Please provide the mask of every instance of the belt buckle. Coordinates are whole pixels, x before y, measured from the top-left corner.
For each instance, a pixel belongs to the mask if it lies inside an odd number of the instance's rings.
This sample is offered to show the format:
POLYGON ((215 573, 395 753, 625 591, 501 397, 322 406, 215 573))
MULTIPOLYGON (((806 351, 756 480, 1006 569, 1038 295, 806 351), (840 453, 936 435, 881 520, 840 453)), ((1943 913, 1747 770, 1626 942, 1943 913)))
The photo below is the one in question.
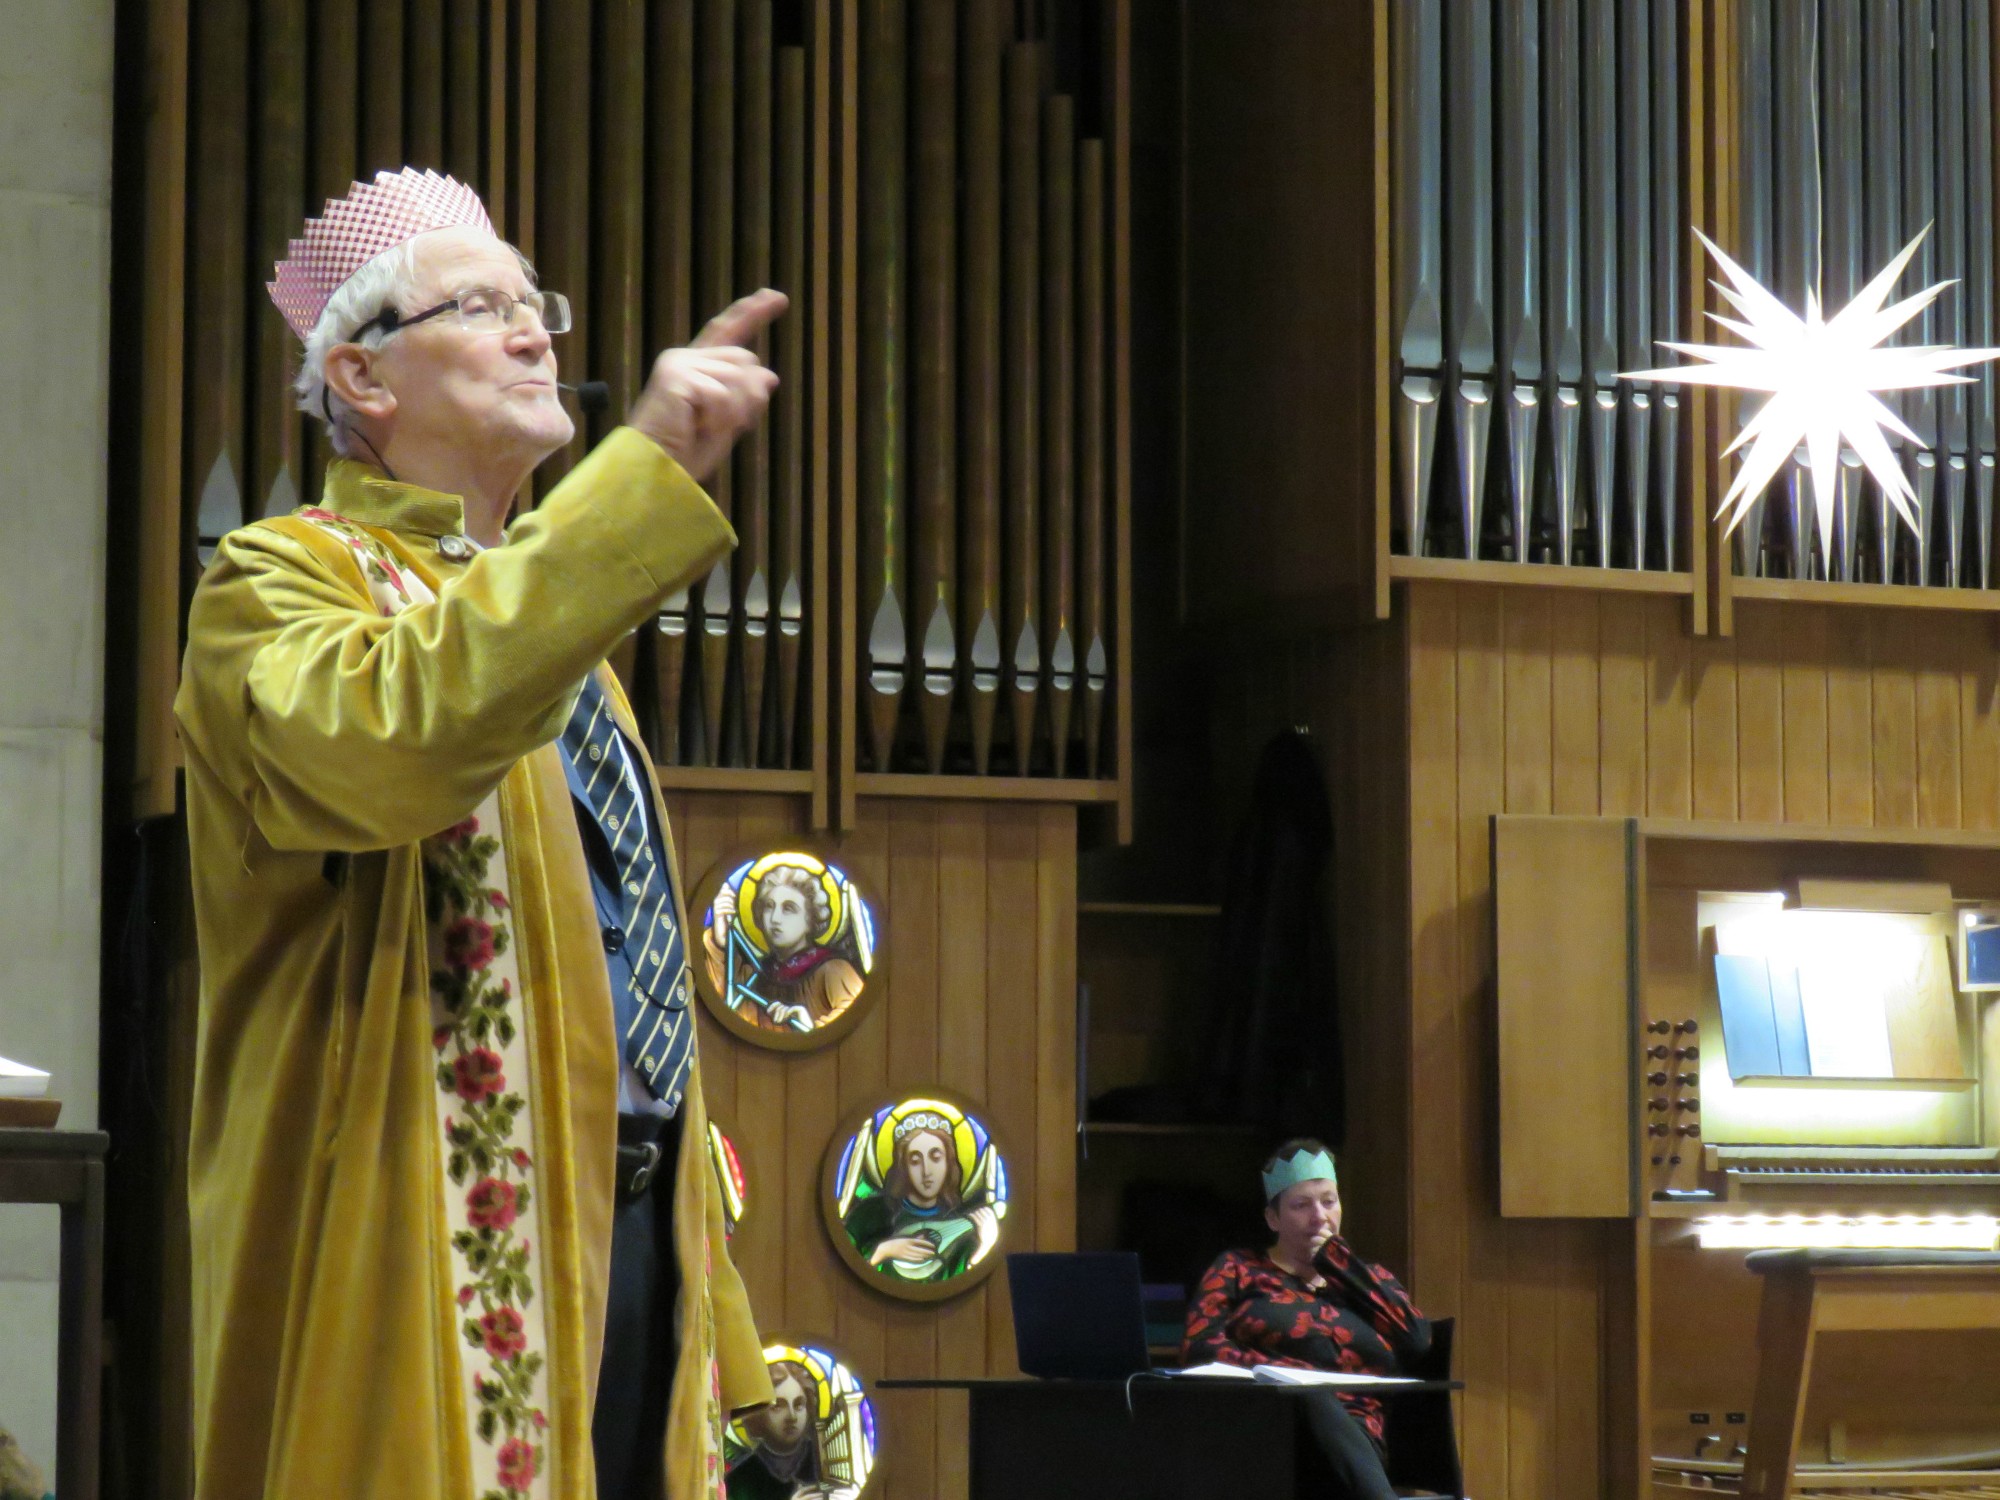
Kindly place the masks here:
POLYGON ((627 1197, 634 1199, 644 1195, 656 1173, 661 1157, 661 1151, 657 1142, 643 1142, 635 1148, 642 1154, 643 1160, 633 1172, 626 1186, 627 1197))

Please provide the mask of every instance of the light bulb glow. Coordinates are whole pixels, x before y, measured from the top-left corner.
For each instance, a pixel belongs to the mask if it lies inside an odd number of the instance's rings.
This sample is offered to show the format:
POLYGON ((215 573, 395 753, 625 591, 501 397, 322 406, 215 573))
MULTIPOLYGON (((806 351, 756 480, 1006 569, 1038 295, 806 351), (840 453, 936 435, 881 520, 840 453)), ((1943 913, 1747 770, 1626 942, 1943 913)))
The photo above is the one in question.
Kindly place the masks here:
POLYGON ((1695 1229, 1703 1249, 1832 1248, 1935 1249, 1993 1250, 2000 1245, 2000 1219, 1990 1215, 1868 1215, 1852 1216, 1788 1214, 1707 1217, 1697 1221, 1695 1229))
POLYGON ((2000 357, 2000 348, 1962 349, 1938 345, 1884 347, 1884 341, 1930 305, 1953 281, 1943 281, 1885 308, 1888 297, 1927 232, 1928 226, 1844 307, 1828 319, 1810 291, 1803 317, 1788 307, 1697 229, 1696 235, 1728 279, 1711 283, 1742 319, 1711 313, 1707 316, 1746 341, 1734 346, 1665 342, 1665 347, 1707 363, 1621 374, 1621 379, 1730 388, 1769 395, 1724 452, 1748 449, 1717 512, 1731 533, 1799 446, 1806 449, 1821 539, 1831 545, 1837 474, 1843 441, 1873 476, 1906 524, 1917 530, 1914 490, 1884 433, 1921 447, 1923 440, 1878 398, 1878 393, 1972 383, 1952 369, 2000 357))

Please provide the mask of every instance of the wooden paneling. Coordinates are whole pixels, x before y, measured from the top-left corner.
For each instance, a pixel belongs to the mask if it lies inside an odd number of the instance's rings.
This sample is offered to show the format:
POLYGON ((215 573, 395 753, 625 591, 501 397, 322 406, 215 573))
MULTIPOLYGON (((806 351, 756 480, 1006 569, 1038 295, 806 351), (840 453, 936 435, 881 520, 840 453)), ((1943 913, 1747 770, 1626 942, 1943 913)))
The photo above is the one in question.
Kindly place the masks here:
MULTIPOLYGON (((1733 637, 1690 640, 1680 600, 1622 595, 1551 597, 1490 586, 1410 583, 1400 599, 1407 779, 1381 796, 1407 795, 1408 1121, 1411 1286, 1428 1314, 1458 1317, 1466 1485, 1484 1500, 1598 1500, 1631 1465, 1623 1404, 1631 1399, 1632 1332, 1617 1329, 1635 1270, 1629 1226, 1573 1220, 1511 1221, 1498 1218, 1489 821, 1495 813, 1548 811, 1887 828, 1989 828, 2000 815, 2000 718, 1996 718, 1990 626, 1976 617, 1736 600, 1733 637)), ((1339 659, 1339 646, 1295 647, 1293 660, 1339 659)))
POLYGON ((1630 1152, 1630 825, 1622 820, 1501 816, 1494 824, 1499 1082, 1500 1202, 1504 1215, 1525 1218, 1624 1218, 1636 1209, 1630 1152), (1557 1158, 1568 1165, 1560 1174, 1546 1169, 1557 1158))
MULTIPOLYGON (((779 1054, 740 1042, 702 1014, 702 1061, 708 1105, 734 1135, 748 1173, 750 1207, 731 1247, 764 1336, 829 1338, 853 1361, 862 1379, 1012 1371, 1013 1345, 1004 1274, 945 1304, 905 1304, 867 1289, 834 1253, 819 1217, 817 1177, 828 1142, 889 1090, 940 1085, 982 1105, 1007 1156, 1014 1188, 1004 1241, 1006 1248, 1069 1249, 1075 1221, 1075 812, 1066 806, 862 800, 857 825, 835 847, 878 901, 886 941, 882 996, 855 1030, 829 1050, 779 1054)), ((966 1492, 964 1399, 919 1392, 876 1392, 883 1458, 879 1494, 886 1500, 949 1500, 966 1492)), ((690 890, 716 862, 748 841, 805 834, 806 801, 793 797, 690 792, 669 795, 669 811, 690 890)))

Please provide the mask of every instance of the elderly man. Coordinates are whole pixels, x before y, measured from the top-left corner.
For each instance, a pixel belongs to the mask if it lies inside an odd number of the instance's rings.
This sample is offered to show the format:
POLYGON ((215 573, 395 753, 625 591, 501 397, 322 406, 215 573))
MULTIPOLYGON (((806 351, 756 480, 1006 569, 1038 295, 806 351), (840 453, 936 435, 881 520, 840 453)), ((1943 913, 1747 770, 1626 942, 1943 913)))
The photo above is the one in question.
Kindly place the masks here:
POLYGON ((722 313, 689 348, 666 351, 622 426, 510 529, 505 517, 531 471, 574 433, 560 400, 550 336, 568 328, 568 308, 494 232, 475 194, 450 179, 406 169, 354 187, 295 241, 270 290, 307 351, 297 390, 339 451, 317 506, 233 532, 194 595, 180 699, 202 988, 190 1166, 199 1500, 377 1496, 412 1500, 718 1495, 722 1423, 772 1395, 707 1164, 679 881, 657 787, 605 653, 735 542, 698 484, 763 411, 776 380, 743 345, 785 305, 764 291, 722 313))

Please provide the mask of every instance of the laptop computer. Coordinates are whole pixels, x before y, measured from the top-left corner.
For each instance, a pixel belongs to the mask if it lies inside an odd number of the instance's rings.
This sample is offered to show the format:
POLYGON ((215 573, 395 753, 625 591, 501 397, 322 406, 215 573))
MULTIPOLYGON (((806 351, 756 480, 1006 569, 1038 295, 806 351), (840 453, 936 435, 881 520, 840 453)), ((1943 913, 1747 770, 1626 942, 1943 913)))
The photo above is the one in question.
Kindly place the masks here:
POLYGON ((1007 1255, 1018 1363, 1025 1373, 1043 1378, 1116 1379, 1150 1368, 1138 1255, 1128 1252, 1020 1252, 1007 1255))

